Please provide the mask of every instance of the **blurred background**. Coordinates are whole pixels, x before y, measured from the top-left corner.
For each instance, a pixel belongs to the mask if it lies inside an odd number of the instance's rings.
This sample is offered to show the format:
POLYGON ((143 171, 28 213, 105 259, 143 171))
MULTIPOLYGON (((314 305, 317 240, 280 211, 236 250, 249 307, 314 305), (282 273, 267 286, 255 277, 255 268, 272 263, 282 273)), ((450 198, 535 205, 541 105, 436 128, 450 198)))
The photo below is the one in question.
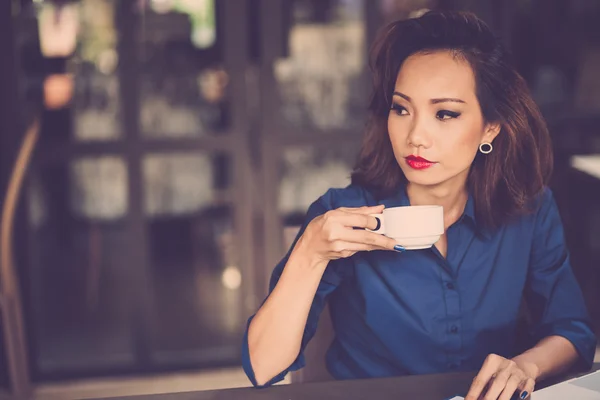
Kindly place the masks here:
POLYGON ((473 10, 504 38, 548 121, 555 144, 556 162, 552 186, 562 212, 575 270, 596 324, 600 319, 600 75, 600 0, 579 0, 1 0, 0 5, 0 178, 4 197, 26 130, 37 120, 41 126, 16 205, 12 231, 14 276, 0 274, 5 300, 1 302, 0 386, 7 393, 32 393, 39 398, 78 398, 108 395, 197 390, 250 385, 240 368, 241 337, 247 320, 266 296, 269 273, 284 253, 309 204, 330 187, 346 186, 359 147, 370 86, 366 51, 379 27, 395 19, 416 17, 429 9, 473 10))

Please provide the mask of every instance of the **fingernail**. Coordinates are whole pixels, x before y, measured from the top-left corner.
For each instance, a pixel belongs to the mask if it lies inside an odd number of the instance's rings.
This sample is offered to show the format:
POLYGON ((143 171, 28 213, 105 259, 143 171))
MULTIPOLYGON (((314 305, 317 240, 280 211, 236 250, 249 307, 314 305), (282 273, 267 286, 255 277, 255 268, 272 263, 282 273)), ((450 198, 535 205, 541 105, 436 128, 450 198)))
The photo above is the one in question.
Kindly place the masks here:
POLYGON ((529 393, 526 391, 522 392, 522 393, 520 397, 522 399, 526 399, 529 393))
POLYGON ((403 246, 399 245, 395 245, 397 246, 394 246, 394 250, 396 250, 398 252, 404 252, 406 250, 403 246))

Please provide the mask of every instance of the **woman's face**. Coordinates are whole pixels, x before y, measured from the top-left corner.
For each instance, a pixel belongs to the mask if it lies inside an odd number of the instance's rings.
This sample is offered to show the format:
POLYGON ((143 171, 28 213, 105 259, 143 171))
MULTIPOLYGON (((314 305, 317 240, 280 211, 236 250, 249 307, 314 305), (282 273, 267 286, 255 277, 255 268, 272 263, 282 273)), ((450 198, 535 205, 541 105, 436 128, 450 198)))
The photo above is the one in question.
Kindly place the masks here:
POLYGON ((484 142, 491 143, 500 130, 499 124, 485 124, 475 91, 475 77, 469 64, 446 50, 429 54, 415 54, 406 59, 397 76, 391 108, 388 119, 388 130, 396 160, 410 183, 429 186, 445 183, 464 185, 471 165, 477 153, 480 144, 484 142))

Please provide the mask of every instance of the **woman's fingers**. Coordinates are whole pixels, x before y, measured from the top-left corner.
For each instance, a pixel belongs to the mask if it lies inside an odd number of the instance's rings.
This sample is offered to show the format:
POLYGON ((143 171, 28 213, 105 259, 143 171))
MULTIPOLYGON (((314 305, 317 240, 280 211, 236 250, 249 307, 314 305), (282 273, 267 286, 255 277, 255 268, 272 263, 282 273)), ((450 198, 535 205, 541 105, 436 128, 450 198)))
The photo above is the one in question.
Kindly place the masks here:
MULTIPOLYGON (((490 384, 483 398, 485 400, 498 400, 501 394, 507 385, 511 376, 511 372, 506 369, 500 371, 494 375, 490 384)), ((516 387, 516 385, 514 390, 513 388, 513 394, 516 387)))
POLYGON ((377 222, 375 218, 367 215, 353 214, 337 214, 335 215, 326 216, 324 232, 326 240, 330 242, 343 241, 367 244, 382 249, 387 249, 392 250, 397 243, 392 239, 386 236, 363 229, 352 229, 357 226, 362 227, 368 227, 375 228, 377 222))
MULTIPOLYGON (((492 377, 498 372, 500 365, 501 360, 505 360, 498 356, 489 355, 486 359, 481 369, 473 381, 465 400, 479 400, 481 395, 484 393, 484 390, 492 377)), ((494 385, 490 385, 490 389, 494 385)))
POLYGON ((385 207, 384 205, 378 205, 376 206, 366 206, 355 208, 342 207, 337 209, 338 210, 345 212, 359 214, 366 214, 364 215, 381 213, 385 207))
POLYGON ((360 222, 356 225, 352 225, 349 221, 347 226, 351 226, 357 228, 376 229, 379 224, 378 223, 373 215, 381 214, 385 207, 382 205, 378 206, 369 207, 351 208, 340 208, 335 211, 337 215, 341 217, 346 216, 359 216, 355 219, 360 222), (365 221, 362 224, 360 221, 365 221))
POLYGON ((350 242, 342 241, 338 241, 332 245, 332 250, 334 253, 342 258, 346 258, 351 256, 358 252, 365 251, 382 250, 378 247, 362 243, 350 242))
MULTIPOLYGON (((508 380, 504 388, 501 393, 500 397, 498 397, 498 400, 511 400, 514 394, 518 391, 519 387, 526 379, 523 374, 513 374, 508 380)), ((520 390, 519 393, 520 396, 520 390)))
POLYGON ((532 379, 513 361, 497 355, 491 354, 486 359, 479 373, 474 380, 465 400, 510 400, 516 392, 520 399, 527 399, 533 390, 536 382, 532 379))
POLYGON ((531 378, 527 378, 526 380, 522 381, 518 388, 520 392, 519 393, 519 398, 522 399, 529 399, 535 388, 535 380, 531 378))
POLYGON ((337 210, 330 213, 326 213, 324 216, 324 220, 325 224, 333 225, 337 224, 346 227, 351 228, 374 229, 377 227, 378 223, 375 217, 368 214, 347 212, 345 211, 337 210))
POLYGON ((382 206, 353 208, 341 208, 327 212, 322 218, 322 237, 329 243, 328 247, 331 252, 343 258, 348 257, 359 251, 386 250, 396 250, 401 251, 404 249, 396 243, 395 240, 377 233, 371 232, 368 229, 374 229, 380 224, 372 214, 381 213, 384 208, 383 204, 382 206))
POLYGON ((386 236, 371 232, 362 230, 347 230, 341 233, 342 239, 345 241, 365 244, 371 246, 375 250, 394 250, 394 248, 398 243, 393 239, 386 236))

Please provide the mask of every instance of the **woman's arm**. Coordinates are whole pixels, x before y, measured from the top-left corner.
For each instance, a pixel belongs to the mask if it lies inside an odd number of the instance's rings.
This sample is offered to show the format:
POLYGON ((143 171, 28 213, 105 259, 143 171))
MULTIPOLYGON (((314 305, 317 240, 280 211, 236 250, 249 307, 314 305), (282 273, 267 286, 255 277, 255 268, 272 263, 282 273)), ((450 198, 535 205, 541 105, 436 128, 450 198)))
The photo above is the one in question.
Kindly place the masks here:
POLYGON ((248 342, 250 359, 257 384, 262 386, 283 370, 291 365, 299 354, 301 342, 308 316, 314 297, 327 264, 322 262, 313 264, 299 253, 293 253, 285 267, 279 281, 271 294, 251 322, 248 331, 248 342))
POLYGON ((579 356, 576 349, 570 341, 560 336, 551 336, 543 339, 535 346, 518 356, 513 358, 517 365, 536 381, 540 381, 552 376, 555 376, 569 370, 578 360, 579 356))
POLYGON ((325 303, 327 295, 333 291, 341 279, 332 271, 326 270, 330 261, 349 257, 359 251, 382 250, 394 250, 395 241, 385 236, 363 230, 355 230, 358 227, 374 229, 378 222, 368 214, 381 213, 383 206, 376 207, 344 208, 329 211, 312 219, 296 243, 282 270, 278 269, 274 275, 281 274, 267 299, 251 321, 248 328, 247 339, 249 363, 244 365, 251 380, 253 375, 255 384, 261 386, 265 385, 284 371, 296 360, 301 352, 302 345, 307 343, 314 332, 319 315, 325 303))
POLYGON ((467 395, 465 400, 477 400, 483 397, 484 400, 510 400, 516 391, 520 399, 528 399, 535 388, 536 382, 566 371, 576 363, 579 357, 576 349, 570 341, 560 336, 550 336, 541 340, 537 345, 511 360, 495 355, 488 356, 482 368, 476 377, 467 395))
POLYGON ((540 203, 535 216, 527 283, 524 293, 526 303, 532 317, 533 338, 537 345, 512 359, 507 359, 497 355, 489 355, 474 381, 466 400, 476 400, 484 392, 484 400, 509 400, 516 390, 523 400, 530 395, 534 388, 536 382, 567 371, 578 363, 582 368, 590 368, 593 362, 596 340, 592 330, 582 294, 571 268, 559 212, 550 190, 546 190, 539 198, 540 203))

